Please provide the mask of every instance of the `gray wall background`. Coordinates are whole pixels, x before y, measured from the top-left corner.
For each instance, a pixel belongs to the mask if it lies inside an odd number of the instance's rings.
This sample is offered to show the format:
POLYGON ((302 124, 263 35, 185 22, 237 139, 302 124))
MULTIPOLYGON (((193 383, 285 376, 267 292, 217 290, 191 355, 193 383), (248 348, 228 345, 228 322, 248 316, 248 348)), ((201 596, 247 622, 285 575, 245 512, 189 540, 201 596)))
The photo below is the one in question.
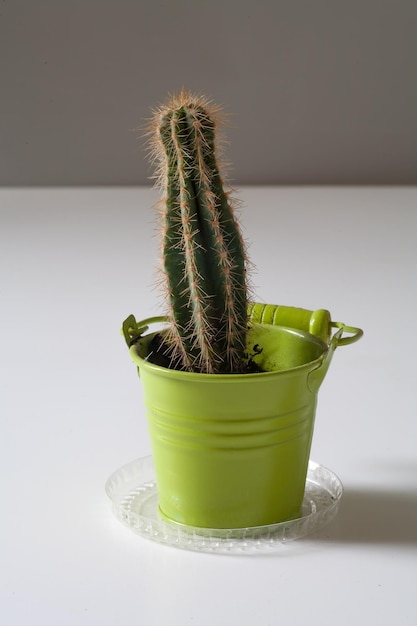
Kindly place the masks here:
POLYGON ((0 100, 0 185, 127 185, 148 184, 151 171, 145 156, 144 141, 136 129, 149 115, 149 109, 183 86, 204 93, 223 105, 230 117, 228 159, 233 163, 232 176, 234 184, 415 184, 417 180, 417 101, 416 76, 417 0, 165 0, 0 0, 0 65, 2 92, 0 100))

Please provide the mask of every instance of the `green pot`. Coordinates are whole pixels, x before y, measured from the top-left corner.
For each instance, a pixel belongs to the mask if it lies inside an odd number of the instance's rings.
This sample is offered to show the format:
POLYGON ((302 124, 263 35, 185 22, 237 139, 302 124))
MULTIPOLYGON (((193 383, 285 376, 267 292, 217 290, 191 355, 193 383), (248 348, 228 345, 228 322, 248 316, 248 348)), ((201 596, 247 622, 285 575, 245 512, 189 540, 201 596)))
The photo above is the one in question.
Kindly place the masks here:
MULTIPOLYGON (((248 374, 202 374, 177 371, 152 363, 151 344, 156 332, 148 332, 148 324, 165 322, 165 318, 152 318, 138 323, 131 315, 123 324, 132 359, 137 366, 142 382, 158 491, 160 515, 169 521, 199 528, 232 529, 261 526, 297 518, 301 514, 314 422, 318 390, 324 378, 336 347, 356 341, 363 331, 330 322, 328 311, 320 313, 327 319, 327 326, 323 332, 323 320, 317 325, 319 337, 306 331, 267 323, 252 322, 248 335, 248 352, 264 372, 248 374), (330 327, 339 327, 327 344, 322 337, 330 337, 330 327), (342 337, 344 331, 354 333, 349 337, 342 337)), ((260 304, 250 311, 251 319, 260 318, 260 304)), ((304 327, 308 318, 319 312, 307 312, 302 318, 304 327)), ((294 309, 299 319, 301 309, 294 309)), ((288 323, 288 307, 284 307, 288 323)))

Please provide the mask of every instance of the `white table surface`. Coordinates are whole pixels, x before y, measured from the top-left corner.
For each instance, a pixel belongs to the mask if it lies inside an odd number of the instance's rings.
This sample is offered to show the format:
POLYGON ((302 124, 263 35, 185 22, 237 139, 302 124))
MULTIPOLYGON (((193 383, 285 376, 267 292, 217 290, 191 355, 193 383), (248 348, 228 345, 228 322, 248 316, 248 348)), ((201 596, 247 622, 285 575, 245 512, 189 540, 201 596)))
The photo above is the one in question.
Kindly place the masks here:
POLYGON ((158 252, 152 207, 157 192, 143 188, 5 189, 0 191, 1 351, 1 577, 0 622, 5 625, 56 626, 78 625, 123 626, 128 624, 221 626, 225 625, 326 624, 409 625, 417 623, 417 453, 416 350, 417 189, 411 188, 251 188, 240 189, 242 222, 256 269, 253 280, 258 300, 311 308, 329 308, 333 319, 364 328, 365 336, 359 343, 338 349, 320 392, 312 458, 339 474, 346 488, 339 516, 330 526, 309 538, 285 544, 272 554, 240 556, 197 553, 161 545, 134 534, 114 517, 103 487, 108 476, 124 463, 150 454, 140 384, 118 328, 131 311, 139 318, 160 313, 158 295, 152 288, 158 252))

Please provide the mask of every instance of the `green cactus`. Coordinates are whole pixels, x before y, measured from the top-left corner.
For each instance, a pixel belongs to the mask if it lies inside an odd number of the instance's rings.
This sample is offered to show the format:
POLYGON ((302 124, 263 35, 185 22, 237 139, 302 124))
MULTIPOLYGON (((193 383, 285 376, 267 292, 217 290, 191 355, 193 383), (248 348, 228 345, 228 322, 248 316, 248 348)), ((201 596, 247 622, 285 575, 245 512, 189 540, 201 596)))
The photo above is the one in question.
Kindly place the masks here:
POLYGON ((158 164, 157 185, 163 189, 162 210, 163 238, 163 271, 169 310, 170 328, 166 339, 172 359, 180 362, 183 369, 207 373, 237 373, 243 370, 247 323, 246 255, 243 242, 234 213, 234 203, 224 186, 217 159, 217 130, 219 109, 200 96, 195 96, 183 90, 154 112, 151 127, 152 156, 158 164))

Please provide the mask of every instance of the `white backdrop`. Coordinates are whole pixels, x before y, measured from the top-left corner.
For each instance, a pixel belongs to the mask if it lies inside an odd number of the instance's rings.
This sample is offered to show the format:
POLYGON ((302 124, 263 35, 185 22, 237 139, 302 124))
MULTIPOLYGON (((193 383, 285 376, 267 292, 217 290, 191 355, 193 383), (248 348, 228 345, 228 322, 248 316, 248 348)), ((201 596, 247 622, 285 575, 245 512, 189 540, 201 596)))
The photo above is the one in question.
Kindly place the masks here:
POLYGON ((188 552, 140 538, 116 521, 103 489, 107 477, 119 466, 150 453, 140 383, 119 330, 123 319, 132 312, 140 319, 159 312, 158 300, 152 284, 158 249, 150 207, 156 196, 149 189, 0 190, 0 284, 2 300, 0 334, 0 474, 1 496, 0 623, 9 625, 114 626, 137 623, 149 626, 289 624, 339 624, 415 625, 417 616, 415 597, 417 542, 416 456, 417 446, 415 374, 417 349, 415 268, 416 264, 417 190, 406 188, 308 189, 242 188, 242 221, 252 244, 249 253, 258 270, 254 278, 258 298, 270 302, 331 310, 333 319, 364 328, 365 334, 359 343, 338 349, 320 393, 311 457, 340 475, 346 489, 338 519, 320 533, 286 545, 268 556, 224 556, 188 552))

